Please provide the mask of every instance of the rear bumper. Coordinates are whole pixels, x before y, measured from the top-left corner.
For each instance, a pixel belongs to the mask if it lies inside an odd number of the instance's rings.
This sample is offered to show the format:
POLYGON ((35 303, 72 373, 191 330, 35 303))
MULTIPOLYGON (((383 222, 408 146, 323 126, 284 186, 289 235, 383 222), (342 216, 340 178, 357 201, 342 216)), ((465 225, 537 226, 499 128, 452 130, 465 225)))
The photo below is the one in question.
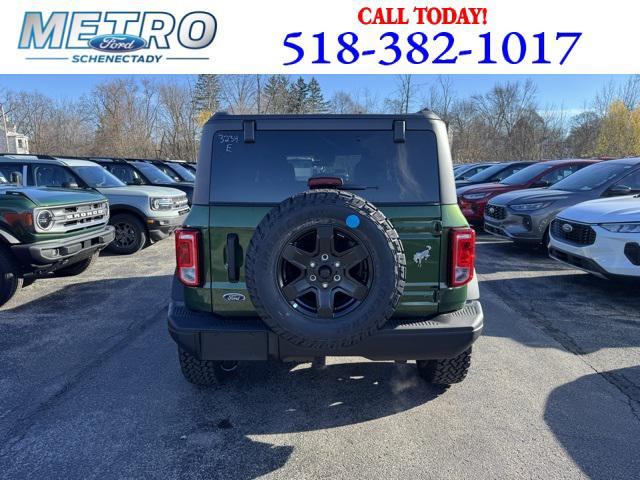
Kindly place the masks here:
POLYGON ((97 232, 92 232, 65 239, 61 239, 20 245, 12 245, 11 250, 21 263, 44 267, 52 265, 66 266, 88 257, 97 251, 101 250, 114 240, 115 236, 113 226, 107 225, 104 230, 97 232))
POLYGON ((272 358, 288 361, 305 360, 320 356, 357 356, 377 360, 406 360, 452 358, 468 349, 483 331, 483 311, 479 301, 469 301, 463 309, 425 320, 413 319, 392 319, 374 335, 351 347, 327 351, 296 346, 274 334, 260 319, 255 317, 231 318, 189 310, 181 299, 174 298, 169 306, 168 325, 170 334, 176 343, 202 360, 265 360, 272 358))

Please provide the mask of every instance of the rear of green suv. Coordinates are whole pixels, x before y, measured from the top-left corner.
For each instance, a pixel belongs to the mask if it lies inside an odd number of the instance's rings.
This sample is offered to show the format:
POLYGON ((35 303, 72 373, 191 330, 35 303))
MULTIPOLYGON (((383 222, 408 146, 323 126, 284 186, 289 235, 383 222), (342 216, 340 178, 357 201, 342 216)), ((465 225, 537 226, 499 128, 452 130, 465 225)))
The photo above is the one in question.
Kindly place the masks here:
POLYGON ((416 360, 420 374, 431 383, 450 384, 463 380, 470 364, 471 346, 483 329, 483 316, 474 275, 475 235, 458 209, 446 127, 435 115, 427 112, 413 115, 301 116, 244 116, 217 114, 204 126, 192 210, 176 236, 177 267, 169 313, 169 331, 178 344, 181 367, 186 379, 197 384, 211 384, 234 368, 237 361, 279 359, 286 361, 306 361, 327 356, 360 356, 375 360, 416 360))

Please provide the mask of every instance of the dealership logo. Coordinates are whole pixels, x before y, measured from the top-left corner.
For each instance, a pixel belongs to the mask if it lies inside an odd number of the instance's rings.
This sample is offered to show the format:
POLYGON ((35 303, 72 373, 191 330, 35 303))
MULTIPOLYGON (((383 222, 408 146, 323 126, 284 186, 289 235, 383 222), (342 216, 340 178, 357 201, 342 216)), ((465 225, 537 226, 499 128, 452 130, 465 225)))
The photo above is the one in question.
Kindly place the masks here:
POLYGON ((106 52, 130 52, 140 50, 146 46, 145 40, 140 37, 132 35, 100 35, 89 40, 89 46, 96 50, 106 52))
POLYGON ((39 57, 28 57, 28 59, 68 60, 74 63, 156 63, 169 60, 208 60, 209 58, 200 54, 196 56, 194 52, 209 47, 215 39, 217 28, 217 21, 214 15, 208 12, 198 11, 189 12, 178 18, 171 13, 159 11, 147 12, 134 11, 102 12, 62 12, 58 11, 45 16, 40 12, 26 12, 24 18, 18 44, 18 49, 36 51, 43 54, 39 57), (180 56, 165 56, 171 48, 180 51, 180 56), (55 52, 55 56, 46 54, 55 52))

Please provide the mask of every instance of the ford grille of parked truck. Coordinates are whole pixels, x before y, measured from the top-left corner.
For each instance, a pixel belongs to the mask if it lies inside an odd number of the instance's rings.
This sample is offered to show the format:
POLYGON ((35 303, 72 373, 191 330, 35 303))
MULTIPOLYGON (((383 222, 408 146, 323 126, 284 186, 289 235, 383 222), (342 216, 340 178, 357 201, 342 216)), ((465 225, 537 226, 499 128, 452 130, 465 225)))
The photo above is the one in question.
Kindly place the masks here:
POLYGON ((20 185, 21 176, 17 171, 10 176, 12 183, 0 172, 0 306, 10 300, 19 288, 45 276, 68 276, 80 274, 89 267, 99 252, 114 239, 114 228, 107 225, 109 214, 108 202, 100 193, 93 191, 72 191, 59 189, 29 188, 20 185))
POLYGON ((152 242, 156 242, 166 238, 183 222, 189 210, 187 196, 182 191, 172 188, 143 185, 132 186, 126 185, 104 168, 94 162, 76 158, 26 155, 0 155, 0 169, 7 171, 17 170, 23 173, 23 181, 24 185, 55 187, 94 189, 106 196, 109 201, 111 212, 110 222, 115 228, 115 239, 107 248, 112 252, 118 254, 133 254, 152 242))

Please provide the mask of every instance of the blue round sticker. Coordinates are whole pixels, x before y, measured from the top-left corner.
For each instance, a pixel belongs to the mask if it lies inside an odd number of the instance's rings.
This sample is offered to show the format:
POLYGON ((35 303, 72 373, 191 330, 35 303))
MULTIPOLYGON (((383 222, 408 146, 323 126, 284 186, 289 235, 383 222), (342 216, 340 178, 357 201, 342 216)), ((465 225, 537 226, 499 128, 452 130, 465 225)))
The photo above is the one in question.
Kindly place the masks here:
POLYGON ((360 224, 360 220, 358 216, 353 214, 351 214, 346 218, 346 222, 347 226, 353 229, 357 228, 360 224))

